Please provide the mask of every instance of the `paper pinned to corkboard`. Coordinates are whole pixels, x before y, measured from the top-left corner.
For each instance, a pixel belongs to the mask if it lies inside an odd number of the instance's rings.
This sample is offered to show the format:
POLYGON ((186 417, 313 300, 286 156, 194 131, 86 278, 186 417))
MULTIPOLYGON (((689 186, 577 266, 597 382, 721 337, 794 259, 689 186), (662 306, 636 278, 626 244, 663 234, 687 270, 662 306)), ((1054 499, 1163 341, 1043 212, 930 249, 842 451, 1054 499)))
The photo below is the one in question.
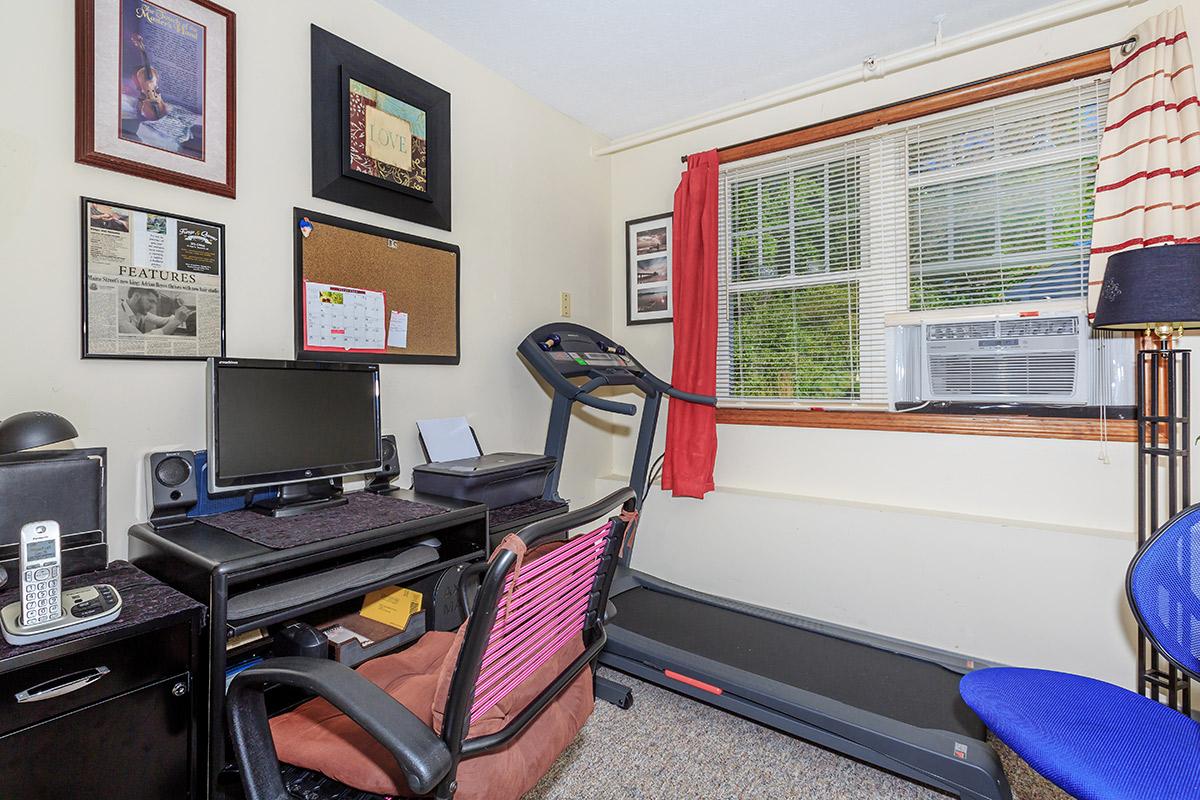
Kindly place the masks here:
POLYGON ((294 210, 296 354, 298 359, 355 361, 377 363, 425 363, 458 364, 460 360, 459 314, 459 247, 301 209, 294 210), (305 281, 364 289, 383 293, 386 299, 385 316, 390 325, 394 312, 405 315, 405 336, 390 337, 382 353, 334 352, 307 348, 303 322, 306 318, 305 281), (312 224, 310 232, 302 236, 302 221, 312 224))

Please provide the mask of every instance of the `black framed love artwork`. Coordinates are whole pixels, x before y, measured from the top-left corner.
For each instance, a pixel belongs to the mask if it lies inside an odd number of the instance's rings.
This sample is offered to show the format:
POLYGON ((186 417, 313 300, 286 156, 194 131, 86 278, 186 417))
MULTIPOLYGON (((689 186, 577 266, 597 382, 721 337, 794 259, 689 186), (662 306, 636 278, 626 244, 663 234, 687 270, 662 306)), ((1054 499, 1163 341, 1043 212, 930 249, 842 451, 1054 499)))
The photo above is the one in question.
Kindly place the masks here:
POLYGON ((311 30, 312 84, 312 171, 314 196, 446 230, 451 228, 450 93, 335 35, 314 25, 311 30))

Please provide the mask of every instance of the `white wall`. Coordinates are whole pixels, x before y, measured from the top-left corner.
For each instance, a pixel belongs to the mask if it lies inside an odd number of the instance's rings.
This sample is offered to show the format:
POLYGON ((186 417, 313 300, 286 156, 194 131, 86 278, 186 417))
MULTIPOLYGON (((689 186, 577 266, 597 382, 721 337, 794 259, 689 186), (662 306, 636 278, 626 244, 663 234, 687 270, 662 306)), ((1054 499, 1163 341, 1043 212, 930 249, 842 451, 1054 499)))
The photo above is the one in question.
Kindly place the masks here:
MULTIPOLYGON (((842 501, 724 487, 704 499, 684 504, 656 491, 644 506, 645 522, 637 537, 635 564, 665 579, 724 596, 927 645, 982 660, 1097 673, 1119 682, 1128 681, 1127 650, 1133 629, 1119 581, 1131 546, 1126 536, 1098 533, 1095 529, 1010 522, 969 515, 921 511, 895 505, 842 501)), ((601 483, 616 489, 619 480, 601 483)))
MULTIPOLYGON (((462 364, 458 367, 393 365, 383 367, 383 430, 397 434, 406 468, 418 459, 415 418, 468 413, 487 448, 540 452, 550 401, 514 352, 521 335, 558 315, 560 289, 573 292, 575 320, 604 328, 610 316, 608 285, 609 162, 588 155, 603 140, 370 0, 301 1, 222 0, 237 13, 238 69, 238 199, 230 200, 73 163, 73 2, 59 0, 40 4, 10 4, 0 54, 0 105, 7 109, 0 127, 0 294, 0 417, 32 408, 56 411, 74 422, 81 434, 76 444, 110 448, 109 525, 113 557, 125 555, 127 527, 146 516, 141 460, 148 451, 204 445, 203 364, 80 360, 80 265, 78 197, 85 195, 226 223, 228 352, 236 357, 292 357, 292 207, 299 206, 459 244, 462 248, 462 364), (311 21, 446 89, 452 94, 454 231, 449 233, 312 198, 310 166, 309 25, 311 21)), ((564 491, 590 495, 596 475, 609 471, 611 439, 594 426, 576 422, 564 491)))
MULTIPOLYGON (((202 364, 79 360, 79 195, 88 195, 226 223, 229 353, 282 359, 291 356, 291 208, 296 205, 457 243, 463 247, 463 364, 458 367, 385 366, 384 428, 399 435, 406 466, 419 458, 411 421, 422 416, 468 413, 490 449, 540 450, 548 397, 512 352, 521 334, 558 314, 558 291, 573 292, 575 320, 612 333, 656 371, 670 374, 670 326, 625 326, 623 221, 669 210, 682 155, 811 123, 1020 68, 1121 39, 1140 20, 1174 3, 1155 0, 597 160, 587 154, 599 138, 369 0, 271 2, 225 0, 239 15, 239 198, 230 200, 73 164, 73 4, 63 1, 10 8, 0 66, 9 78, 0 88, 5 115, 0 125, 0 417, 29 408, 57 411, 77 423, 81 445, 110 447, 109 525, 115 558, 125 553, 125 528, 145 516, 140 460, 151 450, 203 445, 202 364), (453 97, 455 230, 448 234, 310 197, 308 24, 312 21, 449 90, 453 97), (48 38, 23 35, 30 30, 57 32, 48 38)), ((1111 445, 1111 464, 1102 463, 1095 443, 898 433, 721 426, 716 498, 702 502, 653 496, 639 538, 635 565, 698 588, 1011 663, 1041 663, 1128 682, 1133 655, 1120 587, 1133 529, 1133 446, 1111 445)), ((633 432, 608 415, 588 415, 573 426, 563 491, 581 498, 593 495, 595 476, 629 471, 633 432)), ((1200 20, 1200 0, 1183 0, 1189 19, 1200 20)))
MULTIPOLYGON (((1047 664, 1130 683, 1135 650, 1123 606, 1123 573, 1132 550, 1135 521, 1133 444, 1109 445, 1110 463, 1101 462, 1098 443, 991 437, 722 425, 718 427, 717 496, 703 502, 655 497, 640 532, 634 566, 678 582, 745 600, 1012 663, 1047 664), (910 536, 912 513, 968 515, 910 536), (1070 624, 1086 634, 1067 641, 1055 610, 1070 600, 1070 624), (884 505, 871 519, 845 511, 842 501, 884 505), (808 498, 791 503, 754 495, 756 491, 808 498), (933 604, 934 594, 954 600, 933 604)), ((681 167, 679 156, 801 126, 1027 67, 1121 40, 1143 19, 1177 4, 1169 0, 1148 0, 1139 4, 612 155, 612 324, 614 335, 657 372, 671 373, 671 326, 625 326, 624 221, 670 210, 681 167)), ((628 434, 614 448, 613 473, 628 475, 634 437, 628 434)), ((1189 20, 1200 22, 1200 1, 1183 0, 1189 20)))

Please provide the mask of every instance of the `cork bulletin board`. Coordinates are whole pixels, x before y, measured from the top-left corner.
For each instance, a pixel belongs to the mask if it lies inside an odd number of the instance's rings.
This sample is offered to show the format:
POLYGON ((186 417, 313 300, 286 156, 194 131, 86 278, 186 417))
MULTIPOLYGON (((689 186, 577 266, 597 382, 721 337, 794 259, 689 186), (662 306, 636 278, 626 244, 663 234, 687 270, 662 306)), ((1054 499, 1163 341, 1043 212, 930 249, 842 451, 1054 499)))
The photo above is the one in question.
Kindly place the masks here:
POLYGON ((297 208, 294 212, 295 307, 294 312, 296 359, 301 360, 344 361, 378 363, 460 364, 460 252, 457 246, 297 208))

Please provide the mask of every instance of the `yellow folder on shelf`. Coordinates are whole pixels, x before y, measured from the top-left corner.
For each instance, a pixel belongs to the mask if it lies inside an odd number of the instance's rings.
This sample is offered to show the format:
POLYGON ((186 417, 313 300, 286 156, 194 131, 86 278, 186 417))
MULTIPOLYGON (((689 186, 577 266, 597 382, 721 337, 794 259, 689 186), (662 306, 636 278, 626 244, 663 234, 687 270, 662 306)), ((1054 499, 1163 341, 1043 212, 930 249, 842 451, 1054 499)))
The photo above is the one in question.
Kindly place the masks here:
POLYGON ((423 595, 419 592, 400 587, 386 587, 369 593, 365 598, 360 613, 363 617, 403 630, 406 628, 411 617, 422 609, 423 595))

